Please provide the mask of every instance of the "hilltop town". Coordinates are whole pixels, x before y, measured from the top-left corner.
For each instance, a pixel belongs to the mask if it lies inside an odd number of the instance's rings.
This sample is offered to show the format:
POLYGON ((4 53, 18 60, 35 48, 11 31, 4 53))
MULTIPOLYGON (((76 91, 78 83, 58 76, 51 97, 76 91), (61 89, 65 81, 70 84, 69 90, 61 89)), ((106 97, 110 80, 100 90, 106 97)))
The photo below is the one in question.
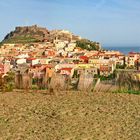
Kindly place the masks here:
POLYGON ((140 0, 0 0, 0 15, 1 19, 0 24, 0 140, 140 140, 140 7, 140 0))
MULTIPOLYGON (((127 56, 118 51, 108 50, 104 50, 99 42, 96 42, 81 38, 80 36, 77 36, 66 30, 56 30, 50 31, 45 28, 39 27, 36 25, 31 26, 23 27, 16 27, 15 30, 6 35, 4 39, 0 48, 0 71, 1 75, 6 74, 11 71, 15 73, 15 74, 19 73, 25 75, 27 71, 31 73, 32 77, 36 78, 43 77, 48 74, 50 68, 52 73, 59 73, 63 77, 68 77, 72 80, 78 78, 82 75, 86 77, 93 79, 94 78, 108 79, 109 80, 114 78, 114 71, 118 70, 131 71, 135 71, 136 73, 133 72, 132 79, 138 81, 140 80, 139 74, 140 68, 140 53, 136 52, 130 52, 127 56)), ((83 86, 79 86, 78 85, 79 89, 85 88, 89 88, 89 86, 92 82, 92 79, 88 85, 83 86)), ((78 84, 81 81, 77 80, 78 84)), ((45 80, 41 80, 41 84, 42 82, 45 80)), ((86 83, 88 82, 84 80, 86 83)), ((17 86, 18 88, 21 86, 17 86)))

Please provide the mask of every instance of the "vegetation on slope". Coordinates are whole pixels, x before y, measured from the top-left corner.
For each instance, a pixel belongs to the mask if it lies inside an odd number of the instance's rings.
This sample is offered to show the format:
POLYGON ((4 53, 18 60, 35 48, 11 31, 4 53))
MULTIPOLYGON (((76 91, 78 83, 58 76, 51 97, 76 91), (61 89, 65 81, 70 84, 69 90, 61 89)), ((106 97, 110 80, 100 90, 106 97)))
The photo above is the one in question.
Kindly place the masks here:
POLYGON ((39 42, 39 40, 30 36, 18 36, 16 37, 10 38, 5 40, 2 42, 0 43, 26 43, 39 42))
POLYGON ((28 43, 41 41, 45 38, 43 37, 46 36, 50 33, 49 32, 46 28, 39 27, 36 25, 31 26, 17 27, 16 27, 14 31, 12 31, 5 36, 3 41, 1 42, 4 43, 28 43))
POLYGON ((83 49, 90 50, 88 51, 95 50, 99 50, 100 48, 99 43, 91 41, 86 39, 83 39, 76 42, 77 47, 79 47, 83 49))

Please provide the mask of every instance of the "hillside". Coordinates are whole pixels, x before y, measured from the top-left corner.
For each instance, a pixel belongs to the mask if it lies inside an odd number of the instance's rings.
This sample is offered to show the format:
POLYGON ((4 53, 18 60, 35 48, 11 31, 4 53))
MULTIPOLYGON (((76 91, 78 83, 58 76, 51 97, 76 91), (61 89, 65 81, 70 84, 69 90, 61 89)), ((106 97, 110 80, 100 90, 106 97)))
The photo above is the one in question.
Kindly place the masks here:
POLYGON ((135 95, 123 94, 96 93, 85 93, 81 92, 71 93, 56 93, 60 95, 50 95, 43 91, 41 91, 45 93, 33 93, 29 93, 22 91, 17 92, 0 94, 0 139, 3 140, 16 140, 14 139, 27 140, 37 139, 44 140, 62 140, 60 139, 69 140, 119 140, 138 140, 140 137, 139 129, 140 125, 140 96, 135 95))
POLYGON ((45 28, 39 27, 36 25, 32 25, 34 26, 17 27, 16 27, 14 31, 12 31, 6 35, 3 41, 1 42, 6 43, 26 43, 35 42, 39 42, 43 41, 43 39, 48 37, 49 33, 49 31, 45 28))
POLYGON ((53 42, 53 40, 57 39, 65 41, 76 40, 76 41, 81 39, 80 38, 80 37, 73 34, 68 31, 64 30, 55 30, 49 31, 48 29, 41 27, 36 26, 38 25, 33 25, 33 26, 17 27, 16 27, 14 31, 12 31, 6 35, 3 41, 1 42, 6 43, 22 43, 39 42, 48 41, 53 42))
POLYGON ((32 26, 16 27, 14 31, 12 31, 6 35, 1 43, 1 44, 8 43, 21 43, 25 44, 26 43, 43 42, 52 42, 57 39, 59 40, 66 41, 72 41, 72 40, 77 42, 77 47, 79 47, 83 49, 92 50, 97 50, 101 48, 99 43, 98 42, 94 42, 87 39, 84 39, 79 36, 75 35, 72 33, 66 30, 52 30, 50 31, 46 28, 40 27, 36 25, 34 25, 32 26))

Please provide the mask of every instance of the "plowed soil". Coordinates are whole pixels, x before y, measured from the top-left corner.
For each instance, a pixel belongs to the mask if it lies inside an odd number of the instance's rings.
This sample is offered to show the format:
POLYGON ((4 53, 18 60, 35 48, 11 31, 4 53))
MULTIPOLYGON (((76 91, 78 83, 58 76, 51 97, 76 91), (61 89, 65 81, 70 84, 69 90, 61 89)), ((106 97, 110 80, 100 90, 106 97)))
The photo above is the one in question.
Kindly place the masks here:
POLYGON ((140 96, 136 95, 122 94, 98 93, 86 93, 74 92, 68 93, 65 92, 61 93, 57 93, 57 95, 50 95, 46 93, 34 92, 27 93, 22 91, 7 93, 0 93, 0 140, 64 140, 127 140, 140 140, 140 96))

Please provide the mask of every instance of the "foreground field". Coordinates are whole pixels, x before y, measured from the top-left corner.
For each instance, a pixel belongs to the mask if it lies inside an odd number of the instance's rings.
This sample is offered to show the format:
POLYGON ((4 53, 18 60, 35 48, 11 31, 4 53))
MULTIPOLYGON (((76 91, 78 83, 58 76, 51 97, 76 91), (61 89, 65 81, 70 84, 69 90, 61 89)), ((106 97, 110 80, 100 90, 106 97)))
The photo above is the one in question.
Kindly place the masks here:
POLYGON ((63 140, 61 139, 68 140, 126 140, 139 140, 140 136, 140 96, 134 95, 120 94, 116 94, 94 93, 90 94, 74 92, 75 93, 64 93, 60 95, 49 95, 45 93, 30 93, 16 92, 14 93, 6 93, 0 94, 0 140, 63 140))

